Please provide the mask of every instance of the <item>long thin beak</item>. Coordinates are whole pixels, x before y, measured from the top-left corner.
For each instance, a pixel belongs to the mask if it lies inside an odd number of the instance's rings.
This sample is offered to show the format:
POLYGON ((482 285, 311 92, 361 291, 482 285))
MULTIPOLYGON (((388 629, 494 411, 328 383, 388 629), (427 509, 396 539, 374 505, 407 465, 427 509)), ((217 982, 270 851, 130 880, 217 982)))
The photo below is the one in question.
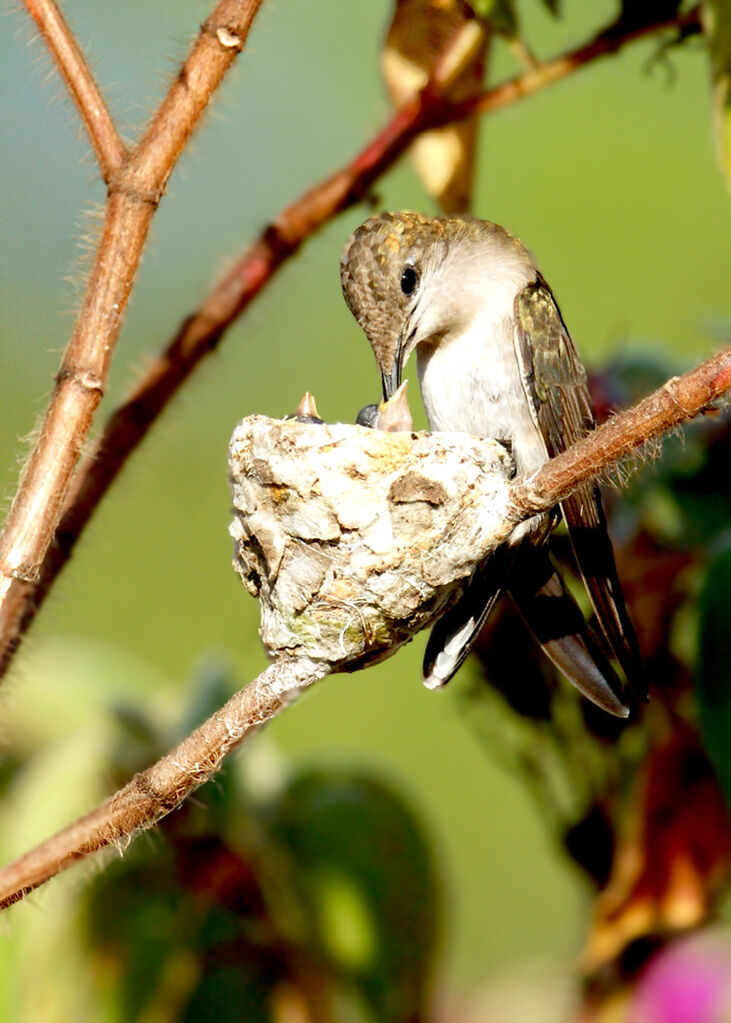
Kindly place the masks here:
POLYGON ((382 371, 382 383, 384 398, 385 401, 389 401, 401 384, 402 366, 402 337, 400 336, 398 340, 393 362, 389 372, 382 371))

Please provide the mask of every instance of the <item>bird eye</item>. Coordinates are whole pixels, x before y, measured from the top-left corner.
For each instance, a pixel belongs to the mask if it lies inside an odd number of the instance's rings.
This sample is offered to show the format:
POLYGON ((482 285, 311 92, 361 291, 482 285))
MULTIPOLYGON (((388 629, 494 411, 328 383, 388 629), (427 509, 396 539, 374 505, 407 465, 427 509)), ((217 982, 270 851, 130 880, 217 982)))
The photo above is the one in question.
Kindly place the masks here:
POLYGON ((406 266, 402 272, 400 283, 401 289, 405 295, 410 296, 415 290, 419 281, 419 277, 417 271, 412 267, 406 266))

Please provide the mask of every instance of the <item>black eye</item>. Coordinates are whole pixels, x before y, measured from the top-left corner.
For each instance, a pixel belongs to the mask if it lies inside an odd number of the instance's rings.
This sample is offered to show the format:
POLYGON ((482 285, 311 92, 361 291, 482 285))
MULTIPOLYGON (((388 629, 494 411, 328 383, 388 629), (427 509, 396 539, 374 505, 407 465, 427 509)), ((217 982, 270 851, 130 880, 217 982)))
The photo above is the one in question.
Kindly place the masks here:
POLYGON ((414 292, 419 282, 419 276, 415 269, 407 266, 402 272, 400 283, 401 289, 404 294, 408 296, 414 292))

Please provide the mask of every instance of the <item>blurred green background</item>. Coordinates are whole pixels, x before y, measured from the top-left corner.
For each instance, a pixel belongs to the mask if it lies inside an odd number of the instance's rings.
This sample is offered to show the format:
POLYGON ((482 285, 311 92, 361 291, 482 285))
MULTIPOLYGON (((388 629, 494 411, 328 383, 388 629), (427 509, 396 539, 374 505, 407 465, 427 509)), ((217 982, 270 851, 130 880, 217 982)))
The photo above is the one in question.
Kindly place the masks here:
MULTIPOLYGON (((359 407, 378 397, 378 378, 368 346, 341 300, 337 258, 347 235, 371 212, 364 205, 341 216, 292 259, 169 409, 99 512, 36 624, 2 693, 3 736, 14 752, 44 748, 2 812, 0 848, 5 861, 91 805, 107 791, 109 780, 95 772, 104 737, 105 707, 123 698, 170 719, 179 707, 187 679, 212 659, 229 664, 241 685, 266 665, 257 637, 258 611, 230 567, 226 446, 235 422, 254 411, 278 416, 294 409, 304 389, 314 392, 322 416, 352 421, 359 407)), ((731 209, 712 148, 706 54, 693 44, 650 66, 657 42, 636 45, 483 122, 475 213, 508 226, 535 251, 588 365, 636 348, 663 350, 687 366, 716 348, 729 324, 731 209)), ((245 51, 172 178, 155 223, 100 415, 110 410, 225 266, 282 206, 354 154, 388 116, 376 58, 390 3, 266 0, 245 51)), ((277 746, 298 764, 366 764, 410 797, 434 844, 448 899, 439 974, 456 991, 526 960, 568 960, 581 942, 583 882, 549 840, 522 783, 491 762, 461 719, 460 694, 470 667, 444 693, 429 693, 420 686, 421 641, 365 674, 327 679, 253 742, 277 746)), ((96 235, 104 193, 74 113, 42 49, 21 9, 10 10, 0 35, 0 221, 5 246, 0 268, 0 488, 6 505, 70 331, 84 278, 85 252, 96 235)), ((67 0, 62 7, 87 50, 123 133, 130 137, 143 125, 210 6, 200 0, 155 5, 67 0)), ((616 13, 614 3, 566 2, 564 19, 553 22, 538 1, 524 6, 528 38, 541 57, 577 44, 616 13)), ((10 972, 26 934, 51 933, 71 893, 85 882, 82 867, 7 915, 0 950, 10 972)), ((377 187, 378 207, 434 210, 405 159, 377 187)), ((491 71, 492 81, 517 71, 512 56, 500 45, 491 71)))

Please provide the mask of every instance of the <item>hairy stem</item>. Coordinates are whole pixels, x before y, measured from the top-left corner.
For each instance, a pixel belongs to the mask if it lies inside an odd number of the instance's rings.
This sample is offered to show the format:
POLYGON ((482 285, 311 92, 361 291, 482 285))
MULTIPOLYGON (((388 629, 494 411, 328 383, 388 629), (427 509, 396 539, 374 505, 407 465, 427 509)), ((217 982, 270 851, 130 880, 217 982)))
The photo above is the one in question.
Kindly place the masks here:
POLYGON ((36 24, 70 92, 84 125, 95 153, 103 179, 107 184, 125 157, 125 149, 104 100, 75 37, 68 26, 54 0, 24 0, 27 11, 36 24))
POLYGON ((613 417, 568 451, 552 459, 528 479, 517 479, 511 488, 511 500, 519 521, 550 508, 587 480, 595 478, 606 469, 637 450, 644 444, 664 434, 701 413, 731 388, 731 347, 679 377, 675 377, 634 407, 613 417))
POLYGON ((218 85, 240 50, 262 0, 221 0, 203 25, 188 57, 141 140, 112 176, 103 231, 73 335, 66 350, 37 444, 26 466, 0 540, 0 608, 6 599, 13 603, 13 580, 32 583, 38 579, 42 563, 58 524, 69 483, 105 387, 108 370, 155 208, 162 197, 170 173, 218 85))
POLYGON ((325 670, 310 661, 276 662, 231 699, 174 749, 152 766, 134 776, 128 784, 96 808, 4 868, 0 872, 0 909, 7 907, 77 861, 109 845, 125 843, 137 833, 150 827, 181 804, 188 795, 214 775, 227 754, 295 699, 298 693, 325 674, 325 670))

